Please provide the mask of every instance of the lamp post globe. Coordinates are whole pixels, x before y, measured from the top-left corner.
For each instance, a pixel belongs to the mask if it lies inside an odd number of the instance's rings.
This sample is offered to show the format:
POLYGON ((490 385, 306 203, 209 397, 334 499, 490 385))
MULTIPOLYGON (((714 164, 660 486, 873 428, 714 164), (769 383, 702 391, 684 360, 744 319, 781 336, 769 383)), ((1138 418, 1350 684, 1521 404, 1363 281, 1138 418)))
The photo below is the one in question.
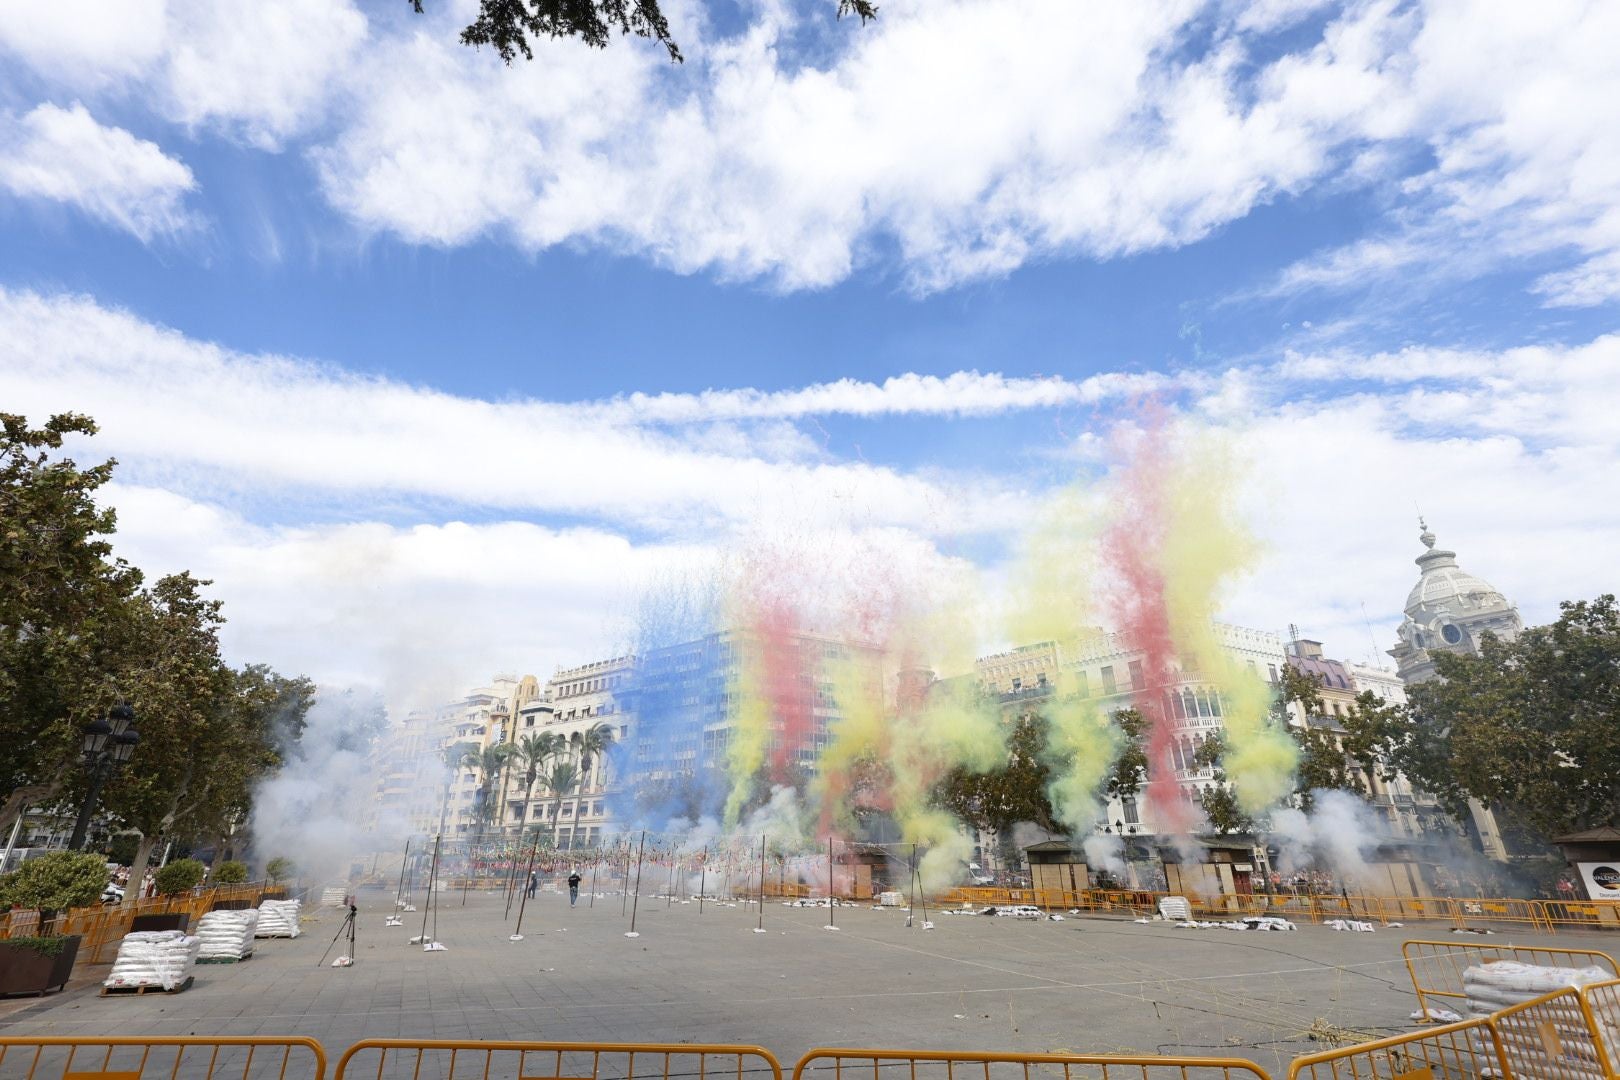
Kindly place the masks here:
POLYGON ((82 750, 91 774, 91 782, 69 843, 69 850, 82 850, 86 841, 89 827, 102 789, 113 770, 129 761, 140 738, 135 726, 136 713, 127 703, 121 703, 108 710, 106 717, 99 717, 84 726, 82 750))

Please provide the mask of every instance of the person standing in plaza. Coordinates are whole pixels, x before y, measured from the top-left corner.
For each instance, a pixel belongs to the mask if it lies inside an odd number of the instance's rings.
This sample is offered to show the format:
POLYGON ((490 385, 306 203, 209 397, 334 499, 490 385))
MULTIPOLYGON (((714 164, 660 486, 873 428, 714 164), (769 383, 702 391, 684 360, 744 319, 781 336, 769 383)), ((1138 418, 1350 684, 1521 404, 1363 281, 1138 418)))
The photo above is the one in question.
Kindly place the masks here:
POLYGON ((567 880, 569 888, 570 902, 570 906, 576 906, 580 882, 582 880, 577 868, 573 868, 567 880))
POLYGON ((528 898, 535 898, 538 886, 538 878, 536 872, 531 870, 527 885, 526 894, 528 898))

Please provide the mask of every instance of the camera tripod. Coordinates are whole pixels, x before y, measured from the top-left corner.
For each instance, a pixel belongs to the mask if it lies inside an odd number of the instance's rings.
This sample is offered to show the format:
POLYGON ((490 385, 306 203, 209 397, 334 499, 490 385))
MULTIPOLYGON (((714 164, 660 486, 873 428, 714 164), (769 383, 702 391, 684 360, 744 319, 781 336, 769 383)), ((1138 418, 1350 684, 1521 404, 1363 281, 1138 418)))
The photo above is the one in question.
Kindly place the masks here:
POLYGON ((347 932, 347 952, 332 963, 334 967, 346 967, 354 965, 357 918, 357 905, 351 900, 348 906, 348 912, 344 921, 340 927, 316 966, 324 966, 327 956, 340 938, 347 932))

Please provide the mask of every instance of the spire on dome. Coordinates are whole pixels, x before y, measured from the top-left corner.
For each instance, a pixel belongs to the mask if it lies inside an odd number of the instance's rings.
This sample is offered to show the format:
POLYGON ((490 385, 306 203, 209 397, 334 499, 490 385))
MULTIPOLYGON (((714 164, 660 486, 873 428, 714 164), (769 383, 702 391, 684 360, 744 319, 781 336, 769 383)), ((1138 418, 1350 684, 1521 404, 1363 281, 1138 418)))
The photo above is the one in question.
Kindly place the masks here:
POLYGON ((1431 550, 1434 548, 1437 538, 1428 528, 1424 518, 1420 516, 1419 521, 1422 532, 1419 538, 1425 547, 1431 550))

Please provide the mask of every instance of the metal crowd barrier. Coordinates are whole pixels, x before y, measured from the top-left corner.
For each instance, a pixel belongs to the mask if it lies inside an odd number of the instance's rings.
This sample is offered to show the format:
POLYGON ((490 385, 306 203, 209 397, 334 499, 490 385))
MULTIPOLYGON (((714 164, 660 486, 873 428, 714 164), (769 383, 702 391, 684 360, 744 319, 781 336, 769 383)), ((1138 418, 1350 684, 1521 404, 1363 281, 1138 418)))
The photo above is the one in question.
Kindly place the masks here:
POLYGON ((964 1051, 938 1051, 823 1048, 810 1051, 797 1062, 791 1080, 1083 1080, 1271 1080, 1264 1070, 1250 1061, 1234 1058, 1139 1055, 1098 1055, 987 1053, 964 1051))
POLYGON ((1569 968, 1604 967, 1611 973, 1620 974, 1615 960, 1606 953, 1589 950, 1424 940, 1408 940, 1402 944, 1402 954, 1422 1010, 1427 1011, 1431 998, 1463 999, 1463 973, 1469 967, 1502 960, 1508 960, 1542 966, 1569 968))
POLYGON ((1509 1076, 1495 1033, 1487 1019, 1482 1018, 1428 1029, 1415 1033, 1361 1043, 1297 1058, 1290 1066, 1287 1080, 1507 1080, 1509 1076))
POLYGON ((316 1040, 298 1037, 222 1036, 74 1037, 0 1037, 0 1080, 235 1080, 324 1080, 326 1069, 325 1051, 316 1040))
POLYGON ((1620 1061, 1616 1039, 1620 1032, 1620 980, 1553 992, 1492 1014, 1488 1021, 1495 1030, 1508 1075, 1518 1080, 1613 1080, 1620 1061))
POLYGON ((377 1039, 361 1041, 348 1049, 337 1062, 335 1080, 543 1080, 782 1080, 781 1066, 771 1052, 755 1046, 720 1044, 586 1043, 518 1041, 377 1039))

